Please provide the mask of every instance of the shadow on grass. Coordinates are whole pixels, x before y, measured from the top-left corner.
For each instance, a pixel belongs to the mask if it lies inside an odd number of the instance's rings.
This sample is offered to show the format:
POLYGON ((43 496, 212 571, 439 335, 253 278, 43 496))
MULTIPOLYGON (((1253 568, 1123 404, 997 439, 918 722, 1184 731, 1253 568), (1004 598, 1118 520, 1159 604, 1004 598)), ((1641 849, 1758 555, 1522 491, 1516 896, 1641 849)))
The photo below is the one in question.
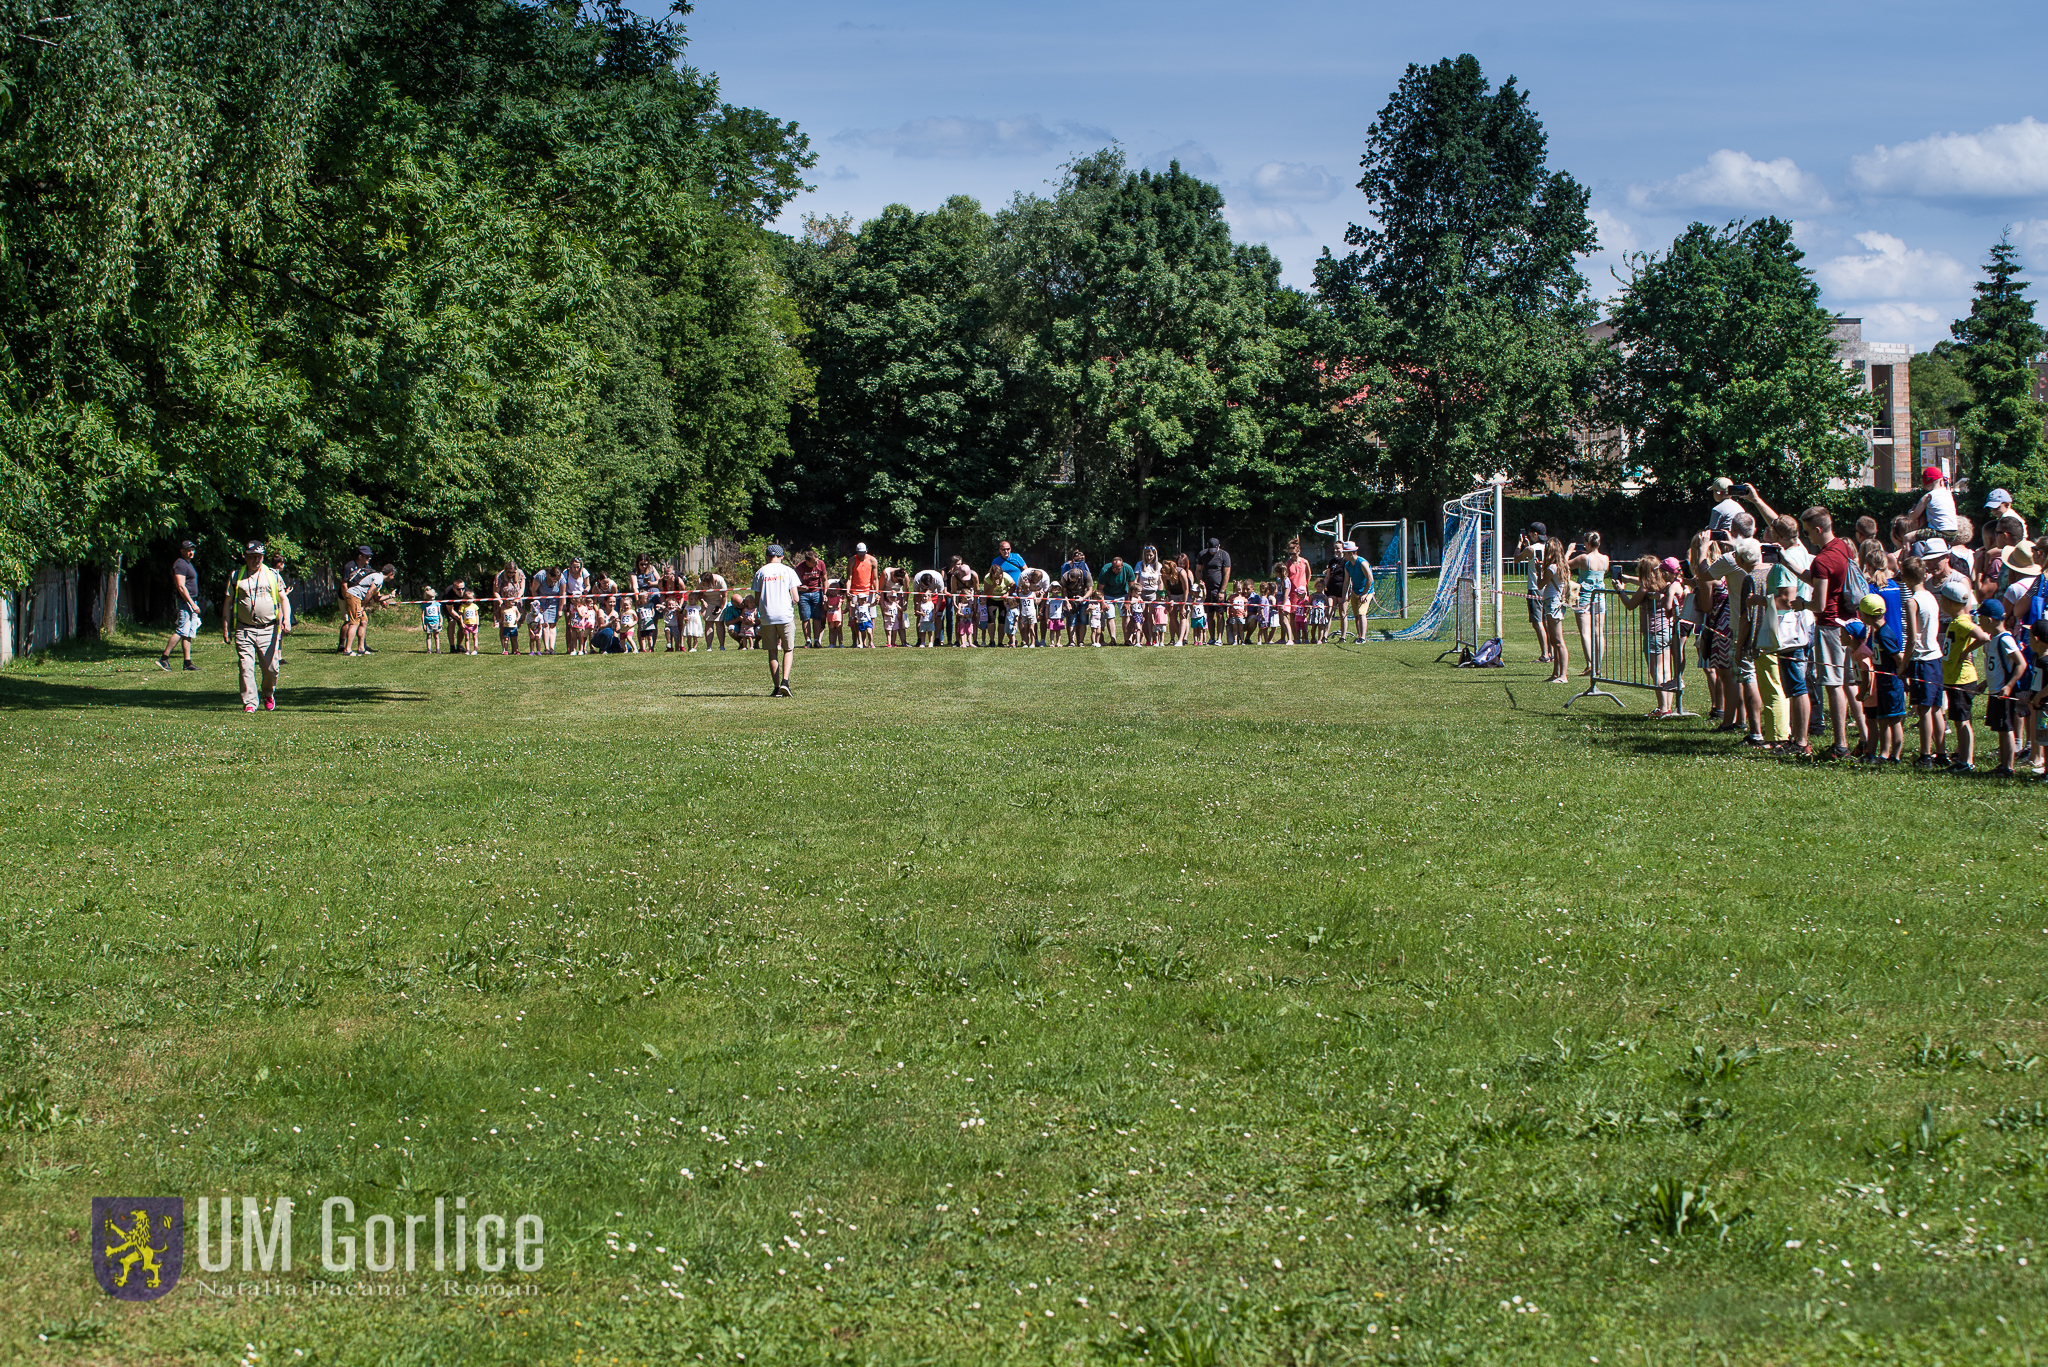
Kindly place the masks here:
MULTIPOLYGON (((240 696, 234 687, 207 690, 107 687, 0 675, 0 710, 22 711, 110 707, 161 710, 233 712, 240 696)), ((423 691, 372 686, 295 686, 288 680, 278 689, 279 710, 308 710, 339 711, 368 704, 422 702, 429 696, 423 691)))

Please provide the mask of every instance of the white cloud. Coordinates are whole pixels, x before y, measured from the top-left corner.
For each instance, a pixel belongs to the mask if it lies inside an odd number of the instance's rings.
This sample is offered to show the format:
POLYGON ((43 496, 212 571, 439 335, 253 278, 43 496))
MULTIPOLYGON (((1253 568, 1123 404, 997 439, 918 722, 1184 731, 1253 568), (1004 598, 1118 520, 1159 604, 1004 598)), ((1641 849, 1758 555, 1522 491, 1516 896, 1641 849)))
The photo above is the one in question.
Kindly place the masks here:
POLYGON ((2048 266, 2048 219, 2031 219, 2014 224, 2011 229, 2012 239, 2038 274, 2041 266, 2048 266))
POLYGON ((1049 127, 1035 114, 1011 119, 984 119, 961 117, 929 117, 912 120, 891 129, 847 129, 833 136, 833 143, 892 151, 899 158, 932 159, 963 159, 981 157, 1037 156, 1079 144, 1105 145, 1114 140, 1108 131, 1067 120, 1049 127))
POLYGON ((1867 341, 1905 341, 1917 350, 1925 349, 1934 342, 1949 336, 1948 325, 1955 315, 1952 311, 1918 303, 1879 303, 1858 310, 1863 320, 1862 335, 1867 341))
POLYGON ((1599 243, 1599 254, 1615 254, 1633 252, 1641 249, 1641 240, 1631 225, 1610 211, 1595 209, 1588 214, 1597 232, 1599 243))
POLYGON ((844 164, 839 164, 834 169, 829 178, 834 181, 859 180, 859 175, 844 164))
POLYGON ((1704 164, 1667 181, 1651 186, 1633 185, 1629 192, 1630 205, 1643 209, 1678 209, 1712 208, 1771 213, 1824 212, 1834 207, 1820 179, 1800 169, 1789 156, 1762 162, 1741 151, 1722 149, 1713 153, 1704 164))
POLYGON ((1970 274, 1955 259, 1943 253, 1909 248, 1901 238, 1879 232, 1857 233, 1855 240, 1866 249, 1866 253, 1839 255, 1815 266, 1816 278, 1831 297, 1850 300, 1922 299, 1968 293, 1970 274))
POLYGON ((1852 158, 1852 176, 1861 187, 1874 193, 1910 196, 2009 199, 2048 196, 2048 125, 2028 116, 2017 123, 1995 125, 1973 134, 1945 134, 1889 147, 1878 145, 1871 153, 1852 158))
POLYGON ((1270 161, 1257 168, 1248 186, 1252 197, 1263 202, 1321 202, 1333 198, 1341 188, 1339 183, 1323 166, 1270 161))
POLYGON ((1265 240, 1273 238, 1308 234, 1312 230, 1292 211, 1284 208, 1262 205, 1240 206, 1227 202, 1222 213, 1235 235, 1246 240, 1265 240))
POLYGON ((1155 153, 1145 159, 1143 165, 1156 172, 1165 172, 1176 160, 1184 172, 1198 177, 1213 178, 1218 174, 1219 166, 1214 156, 1198 142, 1186 141, 1178 145, 1155 153))

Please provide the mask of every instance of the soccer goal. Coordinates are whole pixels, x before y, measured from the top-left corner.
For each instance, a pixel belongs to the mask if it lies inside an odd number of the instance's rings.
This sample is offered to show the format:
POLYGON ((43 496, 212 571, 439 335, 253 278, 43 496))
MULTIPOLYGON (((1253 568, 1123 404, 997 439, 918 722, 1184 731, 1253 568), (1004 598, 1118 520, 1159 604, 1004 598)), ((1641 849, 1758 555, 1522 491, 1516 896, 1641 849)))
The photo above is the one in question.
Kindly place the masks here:
POLYGON ((1475 652, 1483 642, 1501 636, 1503 596, 1503 548, 1500 536, 1505 480, 1497 480, 1443 505, 1446 524, 1438 582, 1432 599, 1416 621, 1402 629, 1384 634, 1390 640, 1442 640, 1449 635, 1452 653, 1461 647, 1475 652))

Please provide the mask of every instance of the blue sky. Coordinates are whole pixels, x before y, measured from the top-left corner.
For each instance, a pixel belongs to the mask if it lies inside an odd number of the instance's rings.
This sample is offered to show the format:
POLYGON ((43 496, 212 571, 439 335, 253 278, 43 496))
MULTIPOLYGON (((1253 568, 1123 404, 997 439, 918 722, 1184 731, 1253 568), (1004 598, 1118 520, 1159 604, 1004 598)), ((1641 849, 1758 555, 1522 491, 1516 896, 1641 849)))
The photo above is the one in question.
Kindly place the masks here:
POLYGON ((1409 63, 1473 52, 1493 81, 1518 76, 1549 131, 1551 163, 1589 185, 1604 248, 1584 269, 1602 295, 1615 289, 1609 270, 1627 249, 1662 249, 1686 223, 1774 213, 1791 218, 1832 308, 1865 317, 1865 338, 1929 345, 1964 311, 1985 250, 2009 224, 2032 269, 2048 275, 2048 111, 2039 72, 2048 44, 2048 16, 2031 6, 1970 4, 1654 3, 1217 4, 1214 0, 1043 0, 1028 6, 892 0, 750 4, 705 0, 689 19, 691 62, 720 76, 726 98, 800 122, 819 154, 813 190, 788 209, 782 226, 794 230, 804 213, 871 215, 893 201, 924 209, 964 192, 994 210, 1019 192, 1046 192, 1064 160, 1115 140, 1134 163, 1164 165, 1168 157, 1224 186, 1236 235, 1271 245, 1292 283, 1307 285, 1315 256, 1365 214, 1356 165, 1366 129, 1409 63))

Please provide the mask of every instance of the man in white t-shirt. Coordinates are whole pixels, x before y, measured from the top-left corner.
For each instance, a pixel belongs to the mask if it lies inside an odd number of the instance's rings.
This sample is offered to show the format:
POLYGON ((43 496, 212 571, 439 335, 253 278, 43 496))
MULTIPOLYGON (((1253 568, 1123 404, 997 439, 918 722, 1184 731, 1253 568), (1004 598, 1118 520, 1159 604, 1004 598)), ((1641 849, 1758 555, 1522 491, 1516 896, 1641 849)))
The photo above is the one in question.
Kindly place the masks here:
POLYGON ((753 578, 752 591, 757 603, 760 624, 761 644, 768 650, 771 681, 771 696, 793 697, 790 682, 798 622, 798 597, 802 590, 800 577, 784 561, 784 548, 771 544, 766 551, 767 561, 753 578))

